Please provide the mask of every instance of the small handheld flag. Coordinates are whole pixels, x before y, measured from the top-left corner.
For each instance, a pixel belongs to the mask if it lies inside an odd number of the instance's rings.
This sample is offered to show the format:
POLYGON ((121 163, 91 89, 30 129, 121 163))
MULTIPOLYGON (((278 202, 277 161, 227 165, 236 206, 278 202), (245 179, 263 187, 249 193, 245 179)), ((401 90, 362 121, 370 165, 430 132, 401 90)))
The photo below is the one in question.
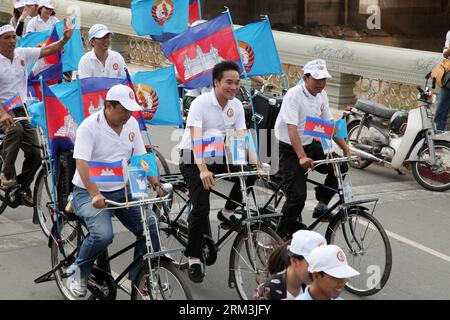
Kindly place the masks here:
POLYGON ((147 154, 139 156, 135 156, 131 157, 130 162, 131 167, 136 168, 143 171, 146 175, 147 177, 150 176, 157 177, 158 175, 158 170, 154 153, 149 153, 151 154, 147 154))
POLYGON ((304 134, 316 137, 328 139, 331 139, 334 129, 334 123, 331 121, 326 120, 318 118, 307 116, 304 130, 304 134))
POLYGON ((223 137, 213 136, 214 137, 204 138, 201 140, 197 140, 193 141, 193 148, 196 158, 209 158, 221 156, 224 156, 225 152, 224 151, 224 141, 223 137))
POLYGON ((19 94, 18 93, 11 98, 3 103, 3 107, 6 112, 7 112, 11 111, 15 109, 23 106, 23 103, 21 98, 19 94))
POLYGON ((345 119, 338 119, 340 120, 336 121, 334 126, 335 128, 334 133, 334 137, 337 138, 344 138, 344 140, 347 136, 347 129, 345 119))
POLYGON ((129 184, 132 196, 135 197, 143 198, 147 196, 148 192, 146 173, 144 170, 140 170, 135 168, 132 168, 127 171, 128 175, 129 184))
POLYGON ((232 164, 235 165, 246 165, 247 163, 247 158, 246 137, 242 138, 237 138, 233 139, 232 144, 232 164))
POLYGON ((103 162, 88 162, 89 168, 89 182, 124 182, 124 178, 122 165, 122 161, 119 161, 111 163, 103 162))

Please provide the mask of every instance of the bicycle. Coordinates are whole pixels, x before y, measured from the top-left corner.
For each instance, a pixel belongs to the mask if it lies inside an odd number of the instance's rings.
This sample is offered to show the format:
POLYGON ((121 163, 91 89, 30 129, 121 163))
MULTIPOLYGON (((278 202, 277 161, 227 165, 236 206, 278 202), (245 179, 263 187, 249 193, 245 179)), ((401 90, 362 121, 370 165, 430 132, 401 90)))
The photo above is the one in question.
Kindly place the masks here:
MULTIPOLYGON (((132 300, 148 299, 153 300, 191 300, 192 296, 185 281, 181 276, 179 271, 168 255, 177 251, 183 250, 183 248, 178 248, 153 252, 149 229, 147 223, 147 209, 151 205, 169 200, 172 185, 165 183, 162 187, 168 194, 163 197, 144 199, 123 203, 106 200, 109 209, 118 209, 140 206, 144 235, 110 257, 107 250, 97 258, 95 265, 88 279, 88 293, 87 300, 115 300, 118 288, 130 295, 132 300), (146 243, 147 253, 138 256, 115 278, 111 269, 110 262, 137 246, 141 241, 146 243), (141 257, 145 260, 137 274, 136 279, 132 286, 131 291, 121 283, 132 268, 141 263, 141 257)), ((81 299, 71 294, 65 279, 69 276, 64 272, 76 259, 83 241, 87 236, 88 231, 82 220, 73 214, 64 211, 60 218, 58 232, 58 223, 54 226, 50 240, 52 269, 34 281, 38 283, 55 280, 60 291, 66 300, 76 300, 81 299)), ((48 210, 54 210, 49 203, 48 210)))
MULTIPOLYGON (((219 225, 218 229, 217 242, 212 239, 211 229, 204 237, 202 248, 203 255, 201 258, 202 262, 209 266, 215 263, 218 253, 227 241, 231 239, 231 235, 236 231, 230 254, 228 287, 236 289, 241 299, 245 300, 250 298, 255 287, 267 278, 267 259, 279 243, 280 238, 265 220, 270 218, 282 216, 280 214, 262 215, 252 215, 247 204, 247 197, 245 177, 259 174, 259 171, 242 171, 215 175, 215 180, 219 181, 228 178, 236 178, 240 180, 243 199, 242 203, 235 202, 241 209, 236 210, 236 214, 241 215, 240 219, 231 226, 219 225), (221 236, 221 229, 225 230, 225 234, 221 236)), ((187 218, 190 212, 191 202, 188 195, 187 186, 181 174, 175 175, 161 176, 161 181, 172 184, 174 188, 169 202, 162 206, 155 206, 154 210, 159 218, 161 235, 165 235, 164 245, 167 249, 181 245, 185 247, 188 240, 188 229, 187 218)), ((187 267, 187 263, 183 263, 183 254, 179 251, 177 256, 173 255, 173 260, 182 268, 187 267)), ((227 196, 211 188, 210 192, 224 199, 229 200, 227 196)))
MULTIPOLYGON (((338 189, 333 189, 311 179, 307 178, 307 182, 317 186, 322 186, 336 192, 339 198, 318 218, 308 226, 298 221, 299 229, 315 230, 329 214, 334 214, 326 229, 325 236, 328 244, 335 244, 343 249, 351 266, 360 272, 360 276, 351 278, 345 287, 349 292, 361 296, 368 296, 379 292, 386 284, 390 276, 392 264, 392 252, 388 236, 381 224, 373 215, 378 199, 373 198, 354 200, 348 173, 346 181, 340 167, 341 162, 357 161, 357 157, 343 157, 314 161, 314 165, 332 165, 338 181, 338 189), (369 210, 372 205, 372 211, 369 210)), ((264 214, 276 211, 285 196, 282 190, 283 184, 279 184, 265 180, 263 184, 265 188, 260 194, 255 187, 250 192, 253 202, 253 210, 260 214, 264 214), (257 206, 259 202, 265 203, 261 206, 257 206), (268 198, 269 192, 274 192, 268 198)), ((271 219, 272 228, 277 229, 280 219, 271 219)))

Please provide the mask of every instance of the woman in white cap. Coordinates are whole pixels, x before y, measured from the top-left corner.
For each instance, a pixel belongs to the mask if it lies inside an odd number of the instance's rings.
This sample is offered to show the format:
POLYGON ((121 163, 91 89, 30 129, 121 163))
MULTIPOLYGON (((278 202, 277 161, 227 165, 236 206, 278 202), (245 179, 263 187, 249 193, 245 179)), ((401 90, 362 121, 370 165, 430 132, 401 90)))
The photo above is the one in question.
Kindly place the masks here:
POLYGON ((50 30, 59 20, 55 15, 54 7, 50 0, 40 0, 39 4, 38 15, 30 20, 27 26, 26 33, 43 31, 50 30))
POLYGON ((18 22, 16 28, 16 34, 19 38, 20 37, 24 36, 26 33, 27 27, 32 18, 36 17, 38 14, 39 4, 39 0, 25 0, 25 7, 22 12, 21 16, 19 17, 18 22))
POLYGON ((268 269, 271 275, 265 282, 258 286, 253 297, 258 300, 283 300, 281 299, 291 300, 303 294, 303 289, 312 281, 308 274, 308 263, 305 258, 317 247, 326 245, 326 241, 324 237, 317 232, 306 230, 299 230, 293 234, 292 240, 285 243, 273 252, 269 258, 268 263, 268 269))
POLYGON ((296 298, 296 300, 344 300, 340 297, 345 285, 351 277, 358 276, 360 273, 348 265, 346 257, 341 248, 335 245, 316 247, 307 258, 309 264, 308 271, 312 279, 311 285, 307 287, 302 295, 296 298))
POLYGON ((14 5, 13 15, 11 19, 10 20, 10 24, 15 28, 16 28, 20 17, 22 13, 25 8, 25 1, 23 0, 13 0, 13 7, 14 5))

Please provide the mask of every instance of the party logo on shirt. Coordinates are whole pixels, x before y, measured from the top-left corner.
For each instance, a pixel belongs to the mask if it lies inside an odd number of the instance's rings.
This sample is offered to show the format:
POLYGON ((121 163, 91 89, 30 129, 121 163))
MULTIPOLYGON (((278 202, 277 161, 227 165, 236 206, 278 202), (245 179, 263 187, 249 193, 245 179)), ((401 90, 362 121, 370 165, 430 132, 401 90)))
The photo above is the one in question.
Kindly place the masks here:
POLYGON ((325 106, 323 103, 320 108, 321 112, 324 112, 325 106))
POLYGON ((25 62, 22 58, 20 61, 20 64, 23 66, 21 67, 25 67, 25 62))
POLYGON ((134 132, 130 132, 129 137, 130 142, 132 142, 133 144, 135 137, 135 133, 134 132))
POLYGON ((234 111, 231 107, 229 110, 228 108, 227 115, 230 119, 231 118, 234 116, 234 111))
POLYGON ((114 63, 113 65, 113 69, 116 70, 120 69, 119 68, 119 67, 118 63, 114 63))

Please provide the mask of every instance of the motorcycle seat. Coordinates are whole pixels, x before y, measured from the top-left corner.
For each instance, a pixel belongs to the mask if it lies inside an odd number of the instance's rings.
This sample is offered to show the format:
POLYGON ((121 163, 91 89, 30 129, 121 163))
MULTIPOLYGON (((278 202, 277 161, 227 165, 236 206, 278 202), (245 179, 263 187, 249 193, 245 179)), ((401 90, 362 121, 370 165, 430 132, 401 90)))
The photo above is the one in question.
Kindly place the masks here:
POLYGON ((391 119, 392 115, 399 110, 391 109, 383 105, 367 100, 365 100, 361 99, 356 102, 355 107, 357 109, 385 119, 391 119))

